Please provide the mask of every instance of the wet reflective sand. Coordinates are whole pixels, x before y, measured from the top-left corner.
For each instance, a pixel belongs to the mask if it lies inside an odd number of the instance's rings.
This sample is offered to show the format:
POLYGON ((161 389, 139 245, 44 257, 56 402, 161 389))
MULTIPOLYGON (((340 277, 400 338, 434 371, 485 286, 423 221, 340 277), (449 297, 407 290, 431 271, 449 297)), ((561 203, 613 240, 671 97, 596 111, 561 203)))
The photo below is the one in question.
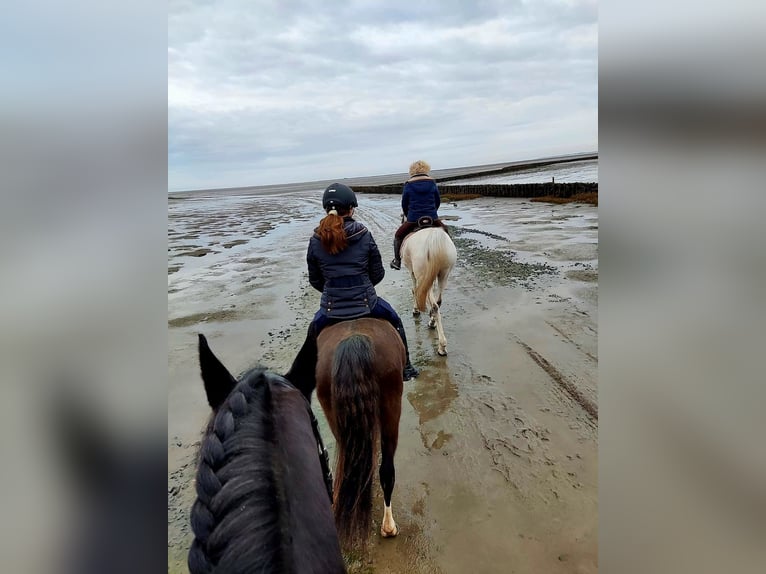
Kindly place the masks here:
MULTIPOLYGON (((483 198, 443 206, 439 212, 454 228, 459 257, 442 306, 449 356, 436 356, 436 333, 427 327, 427 319, 412 318, 409 274, 390 270, 377 290, 401 313, 420 378, 405 384, 392 511, 402 532, 396 539, 381 539, 374 524, 369 557, 352 557, 351 572, 595 572, 597 568, 597 343, 598 216, 596 207, 576 204, 551 205, 516 199, 483 198)), ((320 300, 305 276, 305 251, 310 233, 321 217, 321 189, 281 195, 199 195, 169 200, 168 306, 169 314, 169 571, 185 571, 185 555, 190 539, 187 514, 193 497, 192 482, 195 446, 208 413, 196 360, 196 332, 203 332, 225 364, 238 373, 259 362, 278 372, 285 372, 303 340, 305 329, 320 300)), ((357 218, 371 229, 387 264, 391 257, 390 239, 399 222, 399 197, 360 195, 357 218)), ((376 523, 382 516, 382 497, 377 497, 376 523)), ((322 432, 332 451, 332 437, 325 425, 322 432)), ((314 405, 322 425, 321 409, 314 405)))

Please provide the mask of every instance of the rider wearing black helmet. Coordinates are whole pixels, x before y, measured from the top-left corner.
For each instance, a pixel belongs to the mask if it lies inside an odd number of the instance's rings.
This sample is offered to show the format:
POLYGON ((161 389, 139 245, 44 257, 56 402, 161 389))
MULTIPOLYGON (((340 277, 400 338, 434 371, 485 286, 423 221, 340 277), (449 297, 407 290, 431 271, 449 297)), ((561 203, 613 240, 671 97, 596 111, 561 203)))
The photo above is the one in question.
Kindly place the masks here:
POLYGON ((407 350, 404 380, 417 376, 419 372, 411 365, 403 323, 390 304, 377 295, 374 286, 382 280, 385 274, 380 253, 371 233, 365 226, 353 219, 354 208, 358 205, 354 192, 345 184, 335 183, 327 187, 323 195, 322 206, 328 214, 320 222, 309 242, 307 260, 310 284, 322 293, 320 308, 309 327, 307 338, 286 377, 309 397, 315 386, 314 374, 317 357, 317 336, 324 327, 345 320, 368 316, 386 319, 396 328, 407 350))
POLYGON ((323 208, 327 211, 334 207, 339 207, 346 210, 352 207, 357 207, 358 205, 355 194, 351 188, 343 184, 335 183, 326 188, 323 195, 323 208))

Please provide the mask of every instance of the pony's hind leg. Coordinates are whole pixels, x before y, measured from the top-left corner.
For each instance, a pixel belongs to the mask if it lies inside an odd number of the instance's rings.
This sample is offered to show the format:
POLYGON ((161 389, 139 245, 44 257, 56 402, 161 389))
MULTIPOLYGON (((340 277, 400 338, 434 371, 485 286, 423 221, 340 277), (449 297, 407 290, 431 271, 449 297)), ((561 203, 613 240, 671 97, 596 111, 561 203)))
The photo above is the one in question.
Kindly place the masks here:
POLYGON ((447 352, 446 348, 447 344, 446 336, 444 332, 440 310, 440 304, 437 302, 435 294, 429 294, 430 316, 429 327, 437 329, 438 341, 437 354, 441 356, 446 356, 447 352))
POLYGON ((440 308, 442 304, 442 296, 445 289, 447 285, 448 279, 451 269, 446 271, 442 270, 438 276, 438 285, 436 299, 438 304, 440 308))
POLYGON ((437 352, 440 356, 446 356, 447 354, 446 345, 447 347, 447 341, 445 333, 443 327, 439 307, 438 305, 434 307, 435 311, 433 319, 435 323, 436 328, 439 341, 437 352))
POLYGON ((412 291, 413 303, 413 308, 412 312, 413 316, 420 316, 420 311, 417 305, 416 295, 417 279, 414 272, 410 271, 411 275, 412 283, 412 291))
POLYGON ((440 304, 437 300, 436 296, 437 286, 434 284, 428 296, 427 302, 428 302, 430 321, 429 319, 428 327, 432 329, 436 327, 437 315, 439 312, 439 306, 440 304))
POLYGON ((439 355, 443 356, 447 355, 446 347, 447 343, 446 336, 444 332, 440 310, 442 303, 442 295, 447 283, 449 272, 449 270, 445 272, 443 270, 439 275, 438 285, 435 289, 436 292, 434 296, 435 300, 435 304, 432 310, 432 324, 436 327, 439 339, 439 345, 437 351, 439 355))
POLYGON ((384 513, 381 525, 381 534, 383 538, 396 537, 399 533, 399 529, 394 520, 391 507, 391 502, 395 481, 395 474, 394 457, 398 440, 398 427, 401 405, 400 401, 396 401, 400 407, 388 409, 384 408, 382 413, 381 446, 381 464, 379 472, 380 482, 384 497, 384 513))

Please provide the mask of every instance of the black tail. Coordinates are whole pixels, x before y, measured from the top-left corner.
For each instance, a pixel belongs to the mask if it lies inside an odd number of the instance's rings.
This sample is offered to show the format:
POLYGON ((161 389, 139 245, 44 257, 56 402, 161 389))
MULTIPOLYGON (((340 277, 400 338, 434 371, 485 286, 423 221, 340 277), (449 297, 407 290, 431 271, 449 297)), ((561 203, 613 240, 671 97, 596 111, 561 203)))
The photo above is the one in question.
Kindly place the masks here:
POLYGON ((378 389, 373 369, 373 353, 370 339, 363 335, 352 335, 337 346, 333 357, 332 376, 332 396, 337 428, 336 498, 334 504, 335 521, 342 545, 346 547, 366 538, 371 522, 373 473, 379 432, 378 407, 378 389))

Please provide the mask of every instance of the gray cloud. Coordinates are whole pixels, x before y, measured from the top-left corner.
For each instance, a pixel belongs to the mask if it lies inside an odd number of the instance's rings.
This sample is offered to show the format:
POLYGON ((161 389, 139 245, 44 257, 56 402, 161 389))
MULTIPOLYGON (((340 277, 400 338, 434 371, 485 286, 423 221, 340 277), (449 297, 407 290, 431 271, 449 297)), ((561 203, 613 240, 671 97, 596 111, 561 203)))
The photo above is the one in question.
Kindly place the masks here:
POLYGON ((169 116, 169 189, 266 184, 404 171, 412 160, 423 156, 437 169, 597 149, 597 15, 595 2, 439 2, 416 7, 400 1, 368 7, 364 1, 318 7, 312 2, 231 2, 171 2, 169 21, 168 78, 169 116))

